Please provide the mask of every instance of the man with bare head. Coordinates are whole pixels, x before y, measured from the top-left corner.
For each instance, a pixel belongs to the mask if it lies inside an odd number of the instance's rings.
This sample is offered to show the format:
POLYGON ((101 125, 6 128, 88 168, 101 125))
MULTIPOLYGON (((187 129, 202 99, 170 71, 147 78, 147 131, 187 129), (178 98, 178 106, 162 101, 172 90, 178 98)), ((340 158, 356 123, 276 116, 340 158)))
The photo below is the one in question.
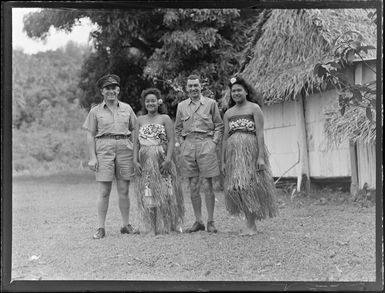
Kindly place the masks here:
POLYGON ((175 125, 176 136, 181 148, 183 163, 183 175, 189 179, 189 184, 191 196, 191 200, 195 216, 195 221, 191 228, 186 231, 190 233, 206 229, 202 219, 200 188, 200 177, 202 178, 205 189, 205 199, 208 217, 207 222, 207 231, 215 233, 217 232, 214 222, 214 216, 215 196, 213 190, 212 178, 220 174, 219 166, 216 151, 216 146, 221 140, 224 128, 216 100, 205 97, 201 94, 202 88, 199 75, 191 75, 187 78, 186 89, 189 98, 183 101, 178 104, 175 125))

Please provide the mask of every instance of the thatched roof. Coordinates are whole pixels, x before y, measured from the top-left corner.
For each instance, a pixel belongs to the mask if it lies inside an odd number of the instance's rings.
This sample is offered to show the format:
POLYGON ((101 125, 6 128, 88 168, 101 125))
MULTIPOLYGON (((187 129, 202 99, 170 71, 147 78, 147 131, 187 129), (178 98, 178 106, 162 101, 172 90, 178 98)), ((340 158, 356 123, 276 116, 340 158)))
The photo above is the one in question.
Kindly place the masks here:
MULTIPOLYGON (((262 21, 255 28, 255 33, 259 38, 250 42, 250 47, 246 49, 244 69, 241 74, 252 83, 263 96, 265 104, 277 103, 292 99, 303 89, 310 93, 320 84, 321 80, 314 75, 314 67, 318 62, 330 62, 333 58, 332 41, 343 33, 352 30, 362 33, 364 44, 376 46, 376 26, 368 16, 369 10, 365 9, 327 9, 323 10, 315 9, 290 9, 286 10, 274 9, 268 16, 261 14, 262 21), (250 59, 250 51, 253 55, 250 59)), ((370 50, 362 57, 376 58, 376 50, 370 50)))

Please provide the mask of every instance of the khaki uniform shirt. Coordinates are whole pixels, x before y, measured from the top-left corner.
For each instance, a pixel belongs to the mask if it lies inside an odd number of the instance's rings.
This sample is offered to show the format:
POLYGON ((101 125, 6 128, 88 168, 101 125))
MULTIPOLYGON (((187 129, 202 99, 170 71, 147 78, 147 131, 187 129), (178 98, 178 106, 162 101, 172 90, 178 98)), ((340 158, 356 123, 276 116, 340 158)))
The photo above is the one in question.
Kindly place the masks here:
POLYGON ((215 100, 201 96, 200 100, 195 103, 189 98, 183 101, 178 104, 175 125, 175 130, 177 139, 180 143, 189 133, 201 133, 213 137, 213 142, 218 143, 222 137, 224 129, 224 125, 220 115, 217 103, 215 100))
POLYGON ((130 135, 135 126, 136 118, 137 118, 131 106, 123 102, 119 101, 118 102, 116 111, 114 112, 108 107, 104 101, 91 109, 83 125, 83 128, 94 133, 96 133, 95 138, 100 137, 105 134, 120 135, 130 135))

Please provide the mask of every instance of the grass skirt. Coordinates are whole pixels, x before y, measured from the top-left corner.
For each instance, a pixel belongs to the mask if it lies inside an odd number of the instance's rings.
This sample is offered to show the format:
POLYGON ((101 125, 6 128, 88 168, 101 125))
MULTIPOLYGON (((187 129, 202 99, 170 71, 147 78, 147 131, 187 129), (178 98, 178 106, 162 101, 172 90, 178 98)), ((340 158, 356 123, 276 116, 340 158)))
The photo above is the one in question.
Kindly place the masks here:
POLYGON ((257 171, 257 160, 259 151, 256 136, 252 134, 241 132, 236 132, 227 139, 226 152, 225 179, 224 188, 226 208, 231 215, 238 215, 242 212, 246 212, 255 213, 257 219, 260 220, 268 217, 273 217, 277 215, 276 190, 271 172, 266 147, 264 154, 265 166, 265 170, 261 171, 257 171))
POLYGON ((147 231, 151 230, 154 217, 156 214, 156 229, 157 233, 167 233, 171 231, 176 231, 182 223, 185 210, 181 185, 177 174, 174 161, 171 162, 170 173, 164 174, 160 173, 160 166, 165 157, 165 152, 162 145, 157 145, 153 146, 141 146, 139 153, 139 161, 142 167, 142 175, 135 178, 135 187, 137 195, 138 205, 138 212, 140 219, 139 227, 141 231, 147 231), (151 194, 151 205, 148 204, 148 197, 144 196, 149 193, 151 194), (146 186, 150 191, 146 192, 146 186), (155 215, 153 212, 155 209, 155 215))

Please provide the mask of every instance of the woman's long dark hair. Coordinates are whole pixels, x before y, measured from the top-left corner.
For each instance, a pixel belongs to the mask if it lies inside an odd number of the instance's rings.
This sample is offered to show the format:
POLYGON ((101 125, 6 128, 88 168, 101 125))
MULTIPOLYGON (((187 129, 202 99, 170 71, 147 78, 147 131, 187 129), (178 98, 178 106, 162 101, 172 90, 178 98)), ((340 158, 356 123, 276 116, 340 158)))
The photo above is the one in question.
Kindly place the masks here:
MULTIPOLYGON (((148 89, 143 90, 141 94, 141 98, 142 112, 143 114, 147 114, 148 112, 145 106, 145 99, 148 95, 152 94, 156 96, 158 100, 162 98, 160 90, 156 88, 146 88, 148 89)), ((163 114, 167 114, 167 110, 165 105, 164 102, 158 106, 158 113, 163 114)))
POLYGON ((230 96, 227 109, 229 109, 235 105, 236 103, 232 100, 231 90, 234 85, 237 84, 241 85, 245 90, 247 92, 246 99, 249 101, 258 104, 262 109, 262 100, 260 96, 261 95, 258 95, 256 91, 243 77, 239 76, 234 76, 236 77, 231 78, 229 84, 230 91, 229 94, 230 96))

